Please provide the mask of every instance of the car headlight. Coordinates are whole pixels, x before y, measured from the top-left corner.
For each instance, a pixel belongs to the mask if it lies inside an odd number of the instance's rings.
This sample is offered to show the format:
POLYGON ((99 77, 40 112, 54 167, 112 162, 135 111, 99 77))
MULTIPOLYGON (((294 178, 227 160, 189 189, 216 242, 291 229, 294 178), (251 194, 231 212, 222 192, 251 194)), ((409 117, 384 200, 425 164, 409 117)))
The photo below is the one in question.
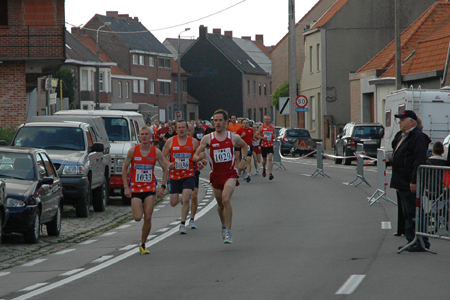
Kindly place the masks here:
POLYGON ((9 207, 25 207, 25 205, 26 205, 24 201, 12 198, 7 198, 6 201, 6 206, 9 207))
POLYGON ((123 158, 118 158, 115 163, 117 167, 122 167, 124 164, 125 159, 123 158))
POLYGON ((83 166, 71 165, 66 165, 68 166, 64 166, 62 173, 64 175, 80 175, 84 174, 84 168, 83 166))

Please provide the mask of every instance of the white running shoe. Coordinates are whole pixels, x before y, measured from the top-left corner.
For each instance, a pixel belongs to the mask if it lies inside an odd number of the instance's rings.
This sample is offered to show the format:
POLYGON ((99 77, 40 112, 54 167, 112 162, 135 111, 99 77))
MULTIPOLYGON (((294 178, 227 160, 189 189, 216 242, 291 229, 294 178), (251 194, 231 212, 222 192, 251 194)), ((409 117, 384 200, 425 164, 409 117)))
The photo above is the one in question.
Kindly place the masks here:
POLYGON ((224 243, 227 244, 232 244, 233 242, 231 234, 231 230, 226 230, 226 234, 224 239, 224 243))
POLYGON ((189 225, 190 229, 197 229, 197 225, 196 227, 194 220, 191 219, 189 222, 189 225))
POLYGON ((180 225, 179 230, 180 234, 187 234, 186 227, 185 225, 181 224, 180 225))
POLYGON ((257 169, 255 172, 255 175, 259 175, 259 171, 257 169))
POLYGON ((222 228, 222 240, 224 241, 226 237, 227 230, 224 228, 222 228))

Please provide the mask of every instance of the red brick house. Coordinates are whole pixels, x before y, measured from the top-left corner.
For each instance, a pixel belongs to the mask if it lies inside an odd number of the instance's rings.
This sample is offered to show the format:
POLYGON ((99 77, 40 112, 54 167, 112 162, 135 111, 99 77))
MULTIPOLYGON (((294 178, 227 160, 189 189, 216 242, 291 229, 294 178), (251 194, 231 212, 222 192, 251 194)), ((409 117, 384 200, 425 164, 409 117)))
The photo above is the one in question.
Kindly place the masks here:
POLYGON ((44 75, 50 74, 58 70, 65 60, 65 29, 64 0, 0 0, 0 127, 7 128, 15 127, 26 121, 27 111, 33 109, 36 97, 37 78, 44 75))

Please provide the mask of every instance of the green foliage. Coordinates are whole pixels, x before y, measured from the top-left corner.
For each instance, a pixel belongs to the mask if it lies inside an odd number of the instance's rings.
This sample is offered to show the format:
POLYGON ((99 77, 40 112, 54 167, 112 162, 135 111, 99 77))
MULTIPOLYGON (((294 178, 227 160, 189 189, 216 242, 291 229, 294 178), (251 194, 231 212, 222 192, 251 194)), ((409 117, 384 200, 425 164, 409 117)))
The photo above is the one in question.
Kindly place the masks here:
POLYGON ((0 140, 2 140, 6 141, 6 142, 9 146, 13 138, 15 131, 15 129, 11 128, 0 128, 0 140))
POLYGON ((57 97, 60 98, 60 93, 61 87, 60 89, 61 80, 62 78, 63 83, 62 88, 63 86, 63 97, 65 98, 69 98, 69 106, 73 103, 74 99, 76 84, 76 82, 71 69, 66 67, 61 67, 53 76, 53 78, 57 78, 60 79, 58 85, 56 89, 57 97))
POLYGON ((285 81, 277 87, 273 94, 272 99, 272 105, 276 107, 277 111, 279 108, 278 109, 279 98, 282 97, 289 97, 289 83, 286 81, 285 81))

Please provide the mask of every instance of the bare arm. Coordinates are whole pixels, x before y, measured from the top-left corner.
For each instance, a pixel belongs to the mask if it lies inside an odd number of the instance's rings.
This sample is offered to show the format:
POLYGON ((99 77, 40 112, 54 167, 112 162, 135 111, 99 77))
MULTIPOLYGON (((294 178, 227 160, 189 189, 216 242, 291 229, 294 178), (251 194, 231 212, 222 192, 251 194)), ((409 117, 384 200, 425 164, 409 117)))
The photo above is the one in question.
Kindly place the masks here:
POLYGON ((173 170, 175 167, 175 162, 171 163, 167 157, 169 156, 171 147, 172 145, 173 139, 171 136, 166 142, 163 149, 162 150, 162 154, 164 162, 170 170, 173 170))
MULTIPOLYGON (((246 158, 248 153, 248 145, 237 135, 233 135, 235 136, 232 136, 233 145, 236 147, 241 147, 241 157, 246 158)), ((240 171, 244 169, 246 164, 246 160, 242 159, 239 164, 238 169, 240 171)))
POLYGON ((125 160, 124 164, 122 167, 122 177, 124 188, 124 193, 126 197, 131 198, 131 191, 129 186, 128 185, 128 169, 132 161, 134 151, 134 147, 133 147, 128 150, 126 159, 125 160))
POLYGON ((205 136, 204 136, 201 141, 199 146, 198 146, 197 150, 194 155, 193 160, 195 162, 197 162, 206 158, 205 150, 206 148, 210 143, 210 136, 209 134, 205 136))
MULTIPOLYGON (((168 176, 169 172, 166 164, 165 163, 164 158, 162 152, 158 149, 156 149, 156 157, 158 161, 159 164, 163 170, 162 186, 163 185, 167 185, 168 176)), ((157 192, 158 197, 162 197, 164 194, 165 187, 164 189, 161 185, 157 192)))

